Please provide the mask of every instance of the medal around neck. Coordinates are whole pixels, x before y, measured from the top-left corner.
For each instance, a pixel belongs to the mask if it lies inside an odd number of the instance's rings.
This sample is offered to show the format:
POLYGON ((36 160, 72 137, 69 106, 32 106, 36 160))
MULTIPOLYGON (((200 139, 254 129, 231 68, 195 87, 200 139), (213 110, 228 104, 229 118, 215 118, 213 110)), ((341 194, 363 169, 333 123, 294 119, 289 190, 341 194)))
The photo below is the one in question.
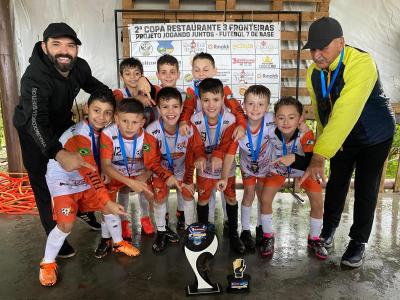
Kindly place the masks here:
POLYGON ((227 292, 232 293, 238 293, 249 292, 250 288, 250 282, 251 276, 247 274, 244 274, 244 270, 245 271, 247 266, 244 259, 240 258, 233 260, 233 267, 234 275, 231 275, 231 274, 227 276, 228 282, 227 292))
POLYGON ((209 277, 209 263, 216 253, 218 246, 218 240, 215 234, 214 226, 212 224, 208 225, 201 223, 193 223, 186 230, 186 234, 184 250, 187 259, 195 274, 195 281, 193 284, 186 287, 186 294, 189 296, 203 294, 212 294, 221 292, 221 286, 217 283, 212 283, 209 277))

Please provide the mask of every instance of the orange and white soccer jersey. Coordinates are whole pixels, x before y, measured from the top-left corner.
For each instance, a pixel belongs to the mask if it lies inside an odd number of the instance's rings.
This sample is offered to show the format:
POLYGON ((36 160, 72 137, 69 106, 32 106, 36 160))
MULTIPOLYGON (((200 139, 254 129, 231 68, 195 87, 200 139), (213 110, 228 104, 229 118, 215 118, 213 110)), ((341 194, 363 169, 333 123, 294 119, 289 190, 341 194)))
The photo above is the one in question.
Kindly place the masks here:
POLYGON ((185 175, 186 171, 193 173, 192 167, 193 163, 191 156, 192 155, 186 156, 188 149, 192 149, 191 151, 200 151, 202 149, 194 150, 193 145, 202 143, 201 138, 197 131, 190 130, 190 134, 183 136, 178 133, 176 134, 171 134, 163 130, 160 123, 163 121, 157 120, 152 123, 147 127, 146 132, 150 135, 149 139, 150 143, 148 152, 144 152, 145 166, 153 172, 153 177, 157 177, 165 181, 173 174, 180 181, 189 176, 185 175), (172 170, 169 166, 166 147, 166 141, 170 152, 170 157, 172 161, 172 170), (197 143, 192 142, 197 138, 197 143))
MULTIPOLYGON (((232 113, 222 110, 222 118, 218 141, 215 141, 216 138, 217 124, 211 125, 209 123, 209 130, 210 136, 208 136, 203 112, 201 111, 192 116, 191 121, 198 131, 203 141, 207 160, 205 170, 202 171, 198 170, 198 176, 213 179, 220 179, 222 169, 219 169, 212 171, 211 166, 211 158, 214 156, 223 160, 225 153, 235 154, 235 150, 231 153, 232 135, 236 125, 236 118, 232 113)), ((229 174, 229 176, 235 176, 235 164, 233 164, 229 174)))
MULTIPOLYGON (((91 188, 90 184, 87 183, 84 178, 78 170, 67 172, 61 166, 55 159, 50 159, 47 166, 46 180, 48 185, 51 196, 53 197, 81 192, 91 188)), ((90 129, 86 121, 82 121, 72 126, 62 134, 59 140, 65 149, 72 152, 79 152, 85 160, 95 166, 95 161, 93 157, 92 148, 92 144, 90 134, 90 129)), ((96 132, 95 136, 98 140, 98 135, 96 132)))
POLYGON ((133 98, 132 97, 130 93, 128 89, 127 91, 127 88, 121 88, 113 90, 113 94, 116 100, 119 101, 123 99, 129 98, 133 98))
POLYGON ((100 159, 110 159, 113 167, 122 174, 127 177, 137 176, 143 173, 144 169, 143 151, 146 151, 144 139, 147 134, 142 128, 138 136, 137 135, 135 152, 133 155, 134 147, 134 139, 126 139, 122 137, 123 145, 120 145, 118 127, 115 123, 102 130, 100 138, 100 159), (127 162, 127 166, 126 166, 121 149, 121 146, 125 148, 127 162))
MULTIPOLYGON (((315 143, 315 139, 314 134, 312 130, 307 131, 306 133, 302 133, 297 129, 294 135, 291 140, 286 142, 286 155, 293 153, 302 156, 304 156, 306 152, 312 152, 315 143)), ((280 157, 284 155, 282 140, 282 136, 279 129, 275 128, 271 133, 270 137, 270 141, 273 147, 273 161, 280 157)), ((278 163, 271 166, 271 172, 280 175, 284 176, 288 176, 288 168, 278 163)), ((300 170, 292 168, 290 168, 290 177, 300 177, 304 174, 304 170, 300 170)))
MULTIPOLYGON (((264 116, 264 126, 262 135, 261 139, 260 150, 256 163, 257 164, 252 164, 252 154, 247 133, 244 138, 238 141, 239 149, 240 165, 241 171, 247 175, 246 177, 253 176, 261 178, 266 176, 269 172, 271 164, 272 154, 272 146, 270 142, 270 132, 275 128, 274 123, 274 117, 273 113, 266 112, 264 116)), ((253 147, 253 151, 255 151, 257 146, 259 136, 261 132, 261 124, 255 133, 251 132, 252 143, 253 147)))
MULTIPOLYGON (((243 126, 243 128, 246 128, 246 121, 243 109, 240 103, 234 98, 231 90, 228 86, 224 86, 224 108, 235 116, 237 124, 243 126)), ((196 97, 194 87, 188 87, 186 91, 186 97, 180 119, 180 121, 184 121, 188 122, 195 113, 202 111, 200 97, 196 97)))

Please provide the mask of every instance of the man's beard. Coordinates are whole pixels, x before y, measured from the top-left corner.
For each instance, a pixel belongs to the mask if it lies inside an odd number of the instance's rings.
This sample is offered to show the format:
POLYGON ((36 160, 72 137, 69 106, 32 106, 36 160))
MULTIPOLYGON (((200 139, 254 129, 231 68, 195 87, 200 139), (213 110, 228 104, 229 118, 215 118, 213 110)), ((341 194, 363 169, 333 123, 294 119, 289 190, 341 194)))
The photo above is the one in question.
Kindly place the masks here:
POLYGON ((61 72, 69 72, 73 67, 77 59, 77 57, 74 58, 68 54, 58 54, 54 56, 50 55, 52 54, 47 54, 47 55, 56 68, 58 70, 61 72), (64 57, 70 59, 70 62, 67 64, 59 64, 57 60, 58 57, 64 57))

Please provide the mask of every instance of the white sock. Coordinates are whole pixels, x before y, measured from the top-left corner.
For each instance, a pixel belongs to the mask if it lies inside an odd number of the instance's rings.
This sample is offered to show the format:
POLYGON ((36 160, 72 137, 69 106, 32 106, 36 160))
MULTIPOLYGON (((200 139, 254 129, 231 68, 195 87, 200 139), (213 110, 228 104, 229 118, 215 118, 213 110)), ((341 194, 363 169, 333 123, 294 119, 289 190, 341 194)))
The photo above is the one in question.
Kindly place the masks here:
POLYGON ((184 201, 184 208, 183 208, 185 219, 185 229, 190 225, 195 222, 195 214, 194 209, 195 211, 195 205, 194 200, 189 200, 191 201, 184 201))
POLYGON ((261 200, 257 201, 257 226, 260 226, 261 224, 261 205, 260 201, 261 200))
POLYGON ((180 191, 178 189, 177 192, 177 210, 182 211, 184 210, 184 206, 186 201, 184 200, 180 191))
POLYGON ((44 257, 43 260, 44 263, 50 263, 55 262, 55 260, 65 240, 70 233, 65 233, 60 230, 56 225, 49 234, 47 238, 44 257))
POLYGON ((144 217, 149 216, 149 203, 147 199, 145 198, 144 193, 139 193, 139 200, 141 211, 141 216, 144 217))
POLYGON ((101 223, 101 234, 102 238, 110 238, 111 236, 107 226, 105 222, 103 220, 101 223))
MULTIPOLYGON (((129 193, 124 193, 118 192, 118 204, 122 205, 124 208, 125 212, 129 212, 129 193)), ((129 219, 125 216, 122 216, 120 217, 124 220, 125 220, 129 219)))
POLYGON ((222 194, 221 192, 221 199, 223 214, 224 221, 226 221, 228 219, 227 215, 226 206, 226 202, 224 196, 223 192, 222 194))
POLYGON ((215 222, 215 218, 216 200, 216 193, 214 189, 212 193, 208 204, 209 206, 209 211, 208 220, 209 222, 214 224, 215 222))
POLYGON ((310 218, 310 232, 309 234, 311 238, 315 238, 319 237, 323 221, 323 219, 318 219, 311 217, 310 218))
POLYGON ((121 219, 118 215, 108 214, 104 216, 105 223, 112 238, 114 244, 121 242, 123 240, 122 236, 121 219))
POLYGON ((244 206, 242 202, 241 207, 241 218, 242 230, 250 230, 250 219, 251 207, 244 206))
POLYGON ((155 222, 157 227, 157 231, 166 231, 166 227, 165 229, 166 223, 165 217, 166 211, 166 204, 165 202, 163 203, 154 203, 154 212, 155 222))
POLYGON ((272 214, 261 214, 261 219, 262 227, 264 234, 273 234, 272 216, 272 214))

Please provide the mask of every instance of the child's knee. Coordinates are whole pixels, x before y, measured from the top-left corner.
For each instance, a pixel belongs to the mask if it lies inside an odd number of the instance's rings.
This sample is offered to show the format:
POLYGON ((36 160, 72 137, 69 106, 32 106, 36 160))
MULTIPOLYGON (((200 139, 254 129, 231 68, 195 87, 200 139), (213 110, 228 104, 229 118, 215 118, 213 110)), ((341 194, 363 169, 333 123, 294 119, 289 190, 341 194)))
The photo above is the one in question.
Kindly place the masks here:
POLYGON ((70 233, 72 231, 73 225, 75 223, 71 222, 59 222, 61 223, 57 223, 57 228, 58 226, 59 230, 65 233, 70 233))

